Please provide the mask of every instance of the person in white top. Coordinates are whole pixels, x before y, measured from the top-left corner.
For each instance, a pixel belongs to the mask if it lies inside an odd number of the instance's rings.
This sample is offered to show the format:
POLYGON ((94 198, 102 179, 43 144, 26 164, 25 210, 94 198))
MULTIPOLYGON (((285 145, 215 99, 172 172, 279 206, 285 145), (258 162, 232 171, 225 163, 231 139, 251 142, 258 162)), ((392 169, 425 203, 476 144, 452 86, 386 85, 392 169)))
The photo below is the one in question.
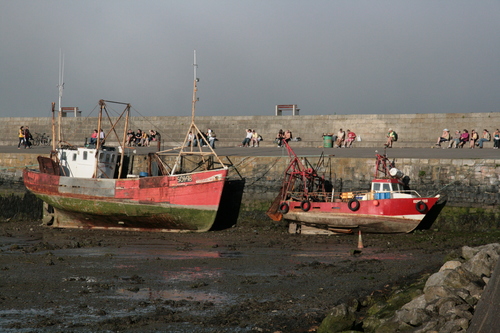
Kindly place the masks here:
POLYGON ((344 143, 345 139, 345 132, 340 128, 338 133, 337 134, 336 146, 337 148, 341 148, 344 143))

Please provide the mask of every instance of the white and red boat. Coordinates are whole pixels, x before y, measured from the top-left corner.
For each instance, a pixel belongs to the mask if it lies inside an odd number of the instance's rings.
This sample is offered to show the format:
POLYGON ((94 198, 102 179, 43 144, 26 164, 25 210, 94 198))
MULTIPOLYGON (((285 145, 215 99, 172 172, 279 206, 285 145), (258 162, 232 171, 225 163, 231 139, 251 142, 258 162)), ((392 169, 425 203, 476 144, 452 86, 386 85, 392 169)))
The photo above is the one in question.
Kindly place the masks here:
MULTIPOLYGON (((53 141, 53 147, 50 157, 38 156, 39 170, 31 170, 25 169, 23 174, 25 186, 39 198, 44 201, 44 222, 54 227, 173 232, 186 231, 208 231, 215 222, 226 181, 228 169, 207 142, 194 122, 197 85, 195 56, 195 75, 192 106, 192 120, 182 146, 149 155, 148 170, 135 175, 129 174, 124 166, 127 162, 125 137, 119 138, 114 129, 109 133, 115 134, 119 143, 117 147, 104 146, 99 135, 95 146, 77 147, 67 143, 53 141), (199 134, 205 141, 207 148, 203 151, 201 145, 186 147, 189 133, 199 134), (161 154, 174 154, 178 155, 172 167, 162 161, 161 154)), ((111 129, 115 128, 119 119, 125 119, 124 134, 127 130, 130 110, 130 105, 126 103, 119 103, 127 106, 116 122, 110 124, 111 129)), ((107 114, 107 119, 111 120, 105 104, 113 102, 100 100, 101 109, 97 127, 100 134, 103 111, 107 114)), ((54 105, 53 105, 53 133, 55 128, 54 105)), ((112 141, 106 137, 105 141, 112 141)))
POLYGON ((279 194, 268 211, 268 215, 274 220, 278 221, 283 218, 290 223, 290 232, 299 233, 302 226, 321 228, 336 232, 344 232, 349 233, 355 230, 370 233, 408 233, 418 229, 428 229, 435 220, 446 202, 446 197, 438 195, 431 197, 422 197, 415 191, 409 189, 403 181, 403 175, 385 155, 376 154, 375 176, 371 183, 371 190, 363 191, 337 192, 311 167, 306 167, 286 142, 290 163, 286 170, 282 187, 279 194))

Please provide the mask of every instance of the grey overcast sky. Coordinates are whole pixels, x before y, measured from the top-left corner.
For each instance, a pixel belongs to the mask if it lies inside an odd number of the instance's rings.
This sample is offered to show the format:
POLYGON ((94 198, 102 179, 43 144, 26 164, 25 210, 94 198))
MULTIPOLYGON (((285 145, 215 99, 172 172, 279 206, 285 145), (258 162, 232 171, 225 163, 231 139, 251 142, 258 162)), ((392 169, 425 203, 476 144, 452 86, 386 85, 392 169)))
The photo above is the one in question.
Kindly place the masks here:
POLYGON ((0 115, 6 117, 50 116, 50 103, 58 101, 59 51, 65 54, 63 106, 78 106, 87 117, 101 99, 128 102, 144 116, 190 116, 193 78, 193 50, 197 51, 199 86, 197 116, 272 115, 276 104, 297 104, 303 115, 334 114, 368 114, 497 112, 500 108, 500 1, 428 0, 344 0, 96 0, 0 0, 0 115))

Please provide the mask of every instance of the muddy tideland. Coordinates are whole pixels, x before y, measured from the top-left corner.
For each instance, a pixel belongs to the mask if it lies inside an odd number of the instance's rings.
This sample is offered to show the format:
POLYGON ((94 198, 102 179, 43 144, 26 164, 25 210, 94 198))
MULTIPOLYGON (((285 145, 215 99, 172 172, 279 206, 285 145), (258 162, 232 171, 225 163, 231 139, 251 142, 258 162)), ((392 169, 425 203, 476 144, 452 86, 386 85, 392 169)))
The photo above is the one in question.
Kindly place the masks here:
POLYGON ((148 233, 87 230, 54 229, 35 222, 0 221, 0 331, 5 332, 305 332, 314 332, 331 308, 340 303, 386 292, 417 279, 426 272, 434 272, 462 245, 474 246, 498 241, 498 233, 446 233, 435 230, 410 234, 388 235, 362 235, 363 248, 358 249, 359 235, 291 235, 284 225, 270 222, 263 213, 245 213, 233 228, 205 233, 148 233))

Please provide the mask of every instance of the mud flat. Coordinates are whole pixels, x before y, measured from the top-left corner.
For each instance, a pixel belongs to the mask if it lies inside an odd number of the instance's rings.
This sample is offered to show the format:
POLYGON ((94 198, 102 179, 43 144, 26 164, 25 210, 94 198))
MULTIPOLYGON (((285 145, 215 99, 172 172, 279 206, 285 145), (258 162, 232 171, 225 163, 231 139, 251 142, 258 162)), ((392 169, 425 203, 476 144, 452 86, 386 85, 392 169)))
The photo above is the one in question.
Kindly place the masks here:
POLYGON ((498 232, 478 233, 447 233, 435 231, 405 235, 363 235, 363 249, 358 249, 358 235, 326 236, 290 235, 283 225, 272 223, 260 213, 244 213, 234 228, 206 233, 167 234, 84 230, 52 229, 35 222, 0 221, 0 330, 4 332, 84 332, 88 331, 121 332, 167 331, 172 332, 299 332, 315 331, 329 310, 339 303, 389 291, 399 285, 413 281, 422 274, 436 271, 448 256, 463 245, 473 246, 490 243, 498 239, 498 232))

